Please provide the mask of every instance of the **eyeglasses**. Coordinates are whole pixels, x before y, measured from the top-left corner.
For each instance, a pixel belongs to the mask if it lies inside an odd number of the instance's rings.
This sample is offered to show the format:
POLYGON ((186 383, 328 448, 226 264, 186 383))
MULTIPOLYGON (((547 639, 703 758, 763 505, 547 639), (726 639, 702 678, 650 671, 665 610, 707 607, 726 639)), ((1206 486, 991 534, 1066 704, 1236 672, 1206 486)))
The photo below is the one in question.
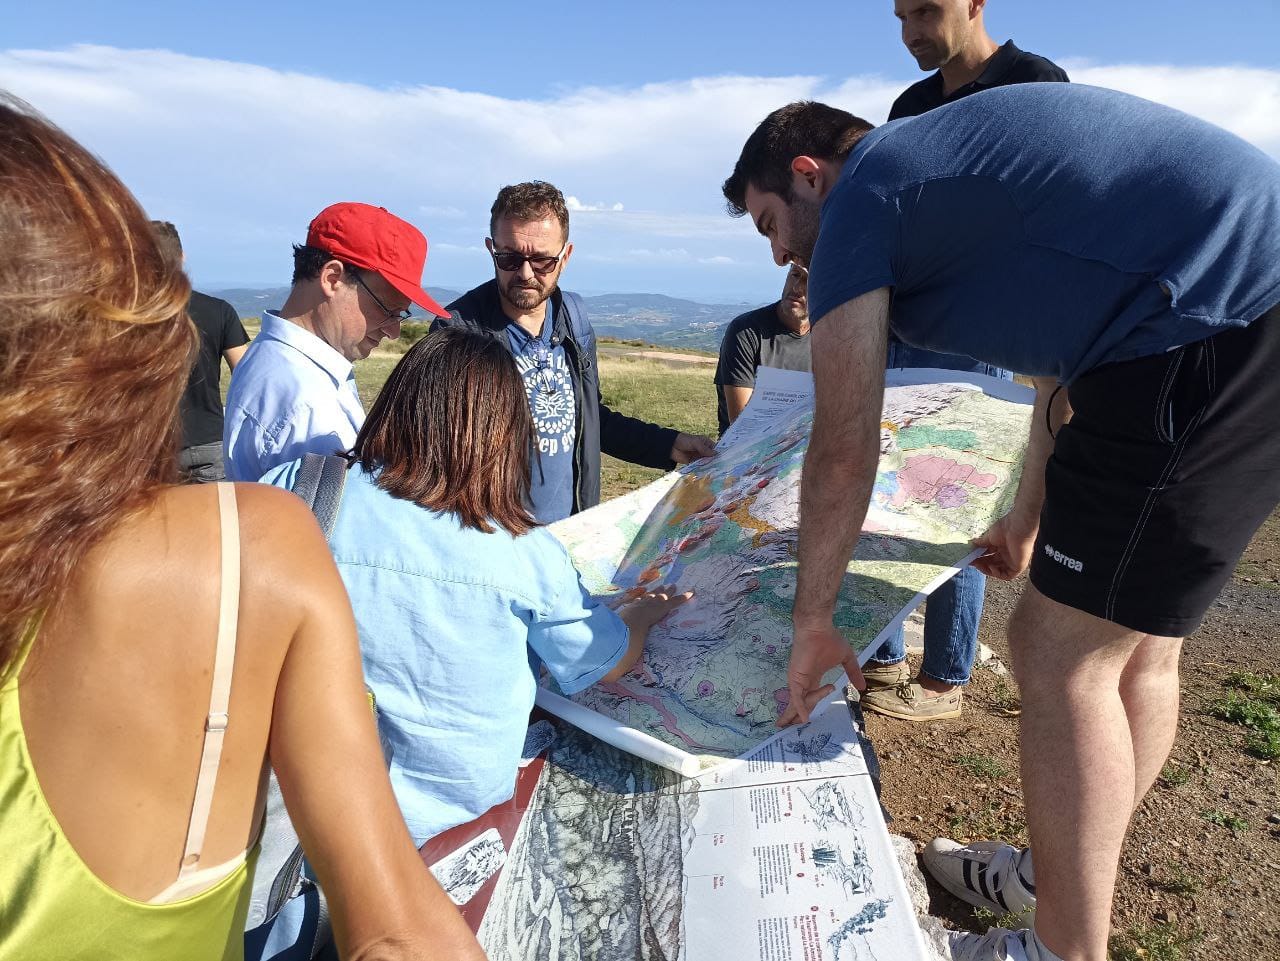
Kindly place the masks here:
POLYGON ((492 257, 497 268, 505 272, 518 272, 527 261, 535 274, 544 275, 552 272, 559 263, 567 248, 568 241, 566 241, 560 252, 556 256, 536 255, 527 255, 512 251, 506 251, 490 250, 492 257))
POLYGON ((364 289, 384 313, 387 320, 395 320, 402 323, 413 315, 409 309, 392 310, 384 304, 366 283, 359 272, 351 271, 352 275, 357 283, 364 289))

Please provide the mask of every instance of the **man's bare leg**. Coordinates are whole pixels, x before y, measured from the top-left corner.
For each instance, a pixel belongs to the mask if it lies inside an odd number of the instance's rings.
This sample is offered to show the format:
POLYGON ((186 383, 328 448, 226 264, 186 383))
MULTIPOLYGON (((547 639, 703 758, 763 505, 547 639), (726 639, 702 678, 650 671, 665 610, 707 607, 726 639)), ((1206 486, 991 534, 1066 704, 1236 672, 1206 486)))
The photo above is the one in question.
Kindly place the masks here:
POLYGON ((1170 752, 1176 735, 1180 690, 1178 666, 1182 640, 1148 635, 1132 654, 1121 678, 1120 693, 1129 723, 1135 763, 1135 810, 1157 779, 1170 752))
POLYGON ((1067 961, 1105 961, 1113 889, 1123 840, 1141 778, 1153 780, 1164 760, 1153 761, 1162 744, 1166 753, 1172 735, 1166 712, 1176 721, 1176 697, 1166 706, 1147 703, 1153 692, 1167 689, 1167 670, 1161 670, 1162 681, 1152 684, 1147 675, 1155 667, 1168 668, 1168 658, 1145 646, 1148 637, 1049 600, 1029 585, 1010 624, 1010 645, 1023 703, 1021 719, 1022 782, 1035 863, 1037 899, 1036 931, 1047 947, 1067 961), (1135 706, 1136 744, 1121 687, 1135 706), (1139 774, 1135 746, 1143 758, 1139 774))

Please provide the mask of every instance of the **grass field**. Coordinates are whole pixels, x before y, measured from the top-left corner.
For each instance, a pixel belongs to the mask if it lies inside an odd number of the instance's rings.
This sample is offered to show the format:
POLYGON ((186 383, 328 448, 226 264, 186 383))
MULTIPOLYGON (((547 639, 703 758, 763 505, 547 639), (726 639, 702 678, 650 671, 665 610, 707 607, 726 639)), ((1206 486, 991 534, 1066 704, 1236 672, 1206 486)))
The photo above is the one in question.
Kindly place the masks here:
MULTIPOLYGON (((615 411, 687 432, 716 436, 716 391, 712 382, 713 370, 708 367, 669 366, 657 361, 600 358, 600 370, 603 402, 615 411)), ((661 476, 661 471, 639 467, 605 455, 602 466, 602 498, 607 499, 629 492, 661 476)))

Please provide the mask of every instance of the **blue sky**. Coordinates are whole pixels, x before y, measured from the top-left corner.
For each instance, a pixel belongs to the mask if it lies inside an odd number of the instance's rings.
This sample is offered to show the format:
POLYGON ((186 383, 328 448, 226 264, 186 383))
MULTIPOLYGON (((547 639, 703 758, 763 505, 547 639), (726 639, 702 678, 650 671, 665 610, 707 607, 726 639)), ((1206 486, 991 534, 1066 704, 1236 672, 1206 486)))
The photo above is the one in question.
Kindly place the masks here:
MULTIPOLYGON (((588 291, 642 290, 721 300, 759 301, 775 296, 783 277, 748 224, 723 216, 718 189, 750 127, 770 109, 797 97, 825 98, 880 122, 899 89, 922 76, 899 42, 891 0, 850 0, 791 5, 772 3, 251 3, 232 0, 216 4, 45 1, 8 20, 0 46, 0 85, 29 100, 113 164, 153 215, 179 223, 193 277, 200 286, 287 283, 290 241, 300 240, 310 216, 331 200, 355 199, 384 204, 424 229, 432 243, 427 283, 469 287, 490 272, 482 250, 488 205, 500 184, 536 177, 553 180, 575 199, 572 234, 577 248, 564 283, 588 291)), ((1228 0, 1218 3, 991 0, 986 17, 991 34, 1062 62, 1076 79, 1128 90, 1220 122, 1280 158, 1280 1, 1228 0)))

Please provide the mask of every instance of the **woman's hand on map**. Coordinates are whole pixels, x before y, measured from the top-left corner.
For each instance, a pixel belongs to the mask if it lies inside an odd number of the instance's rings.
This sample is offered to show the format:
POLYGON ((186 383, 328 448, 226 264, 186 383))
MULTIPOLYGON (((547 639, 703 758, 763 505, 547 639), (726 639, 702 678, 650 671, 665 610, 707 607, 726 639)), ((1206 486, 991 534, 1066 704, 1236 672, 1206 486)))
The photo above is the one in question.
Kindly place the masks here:
POLYGON ((1038 527, 1038 517, 1029 521, 1021 517, 1015 510, 995 522, 987 532, 971 541, 972 546, 986 549, 986 553, 971 565, 984 574, 1002 580, 1011 580, 1026 570, 1030 562, 1038 527))
POLYGON ((693 435, 681 432, 677 435, 670 454, 671 460, 678 464, 688 463, 699 458, 712 456, 715 452, 715 441, 704 435, 693 435))
POLYGON ((681 592, 676 584, 658 585, 634 598, 628 599, 614 608, 632 633, 639 632, 646 633, 654 625, 663 619, 670 611, 688 601, 694 596, 692 591, 681 592))
POLYGON ((851 683, 860 691, 866 689, 855 651, 829 620, 823 624, 811 626, 794 625, 792 648, 788 676, 789 704, 778 718, 777 726, 784 727, 809 721, 811 711, 835 690, 834 684, 822 684, 822 677, 833 667, 842 666, 851 683))
POLYGON ((629 634, 628 649, 616 665, 602 680, 608 682, 616 680, 628 673, 640 659, 649 630, 675 608, 690 600, 694 595, 693 591, 682 591, 674 584, 657 586, 616 606, 615 611, 628 628, 629 634))

